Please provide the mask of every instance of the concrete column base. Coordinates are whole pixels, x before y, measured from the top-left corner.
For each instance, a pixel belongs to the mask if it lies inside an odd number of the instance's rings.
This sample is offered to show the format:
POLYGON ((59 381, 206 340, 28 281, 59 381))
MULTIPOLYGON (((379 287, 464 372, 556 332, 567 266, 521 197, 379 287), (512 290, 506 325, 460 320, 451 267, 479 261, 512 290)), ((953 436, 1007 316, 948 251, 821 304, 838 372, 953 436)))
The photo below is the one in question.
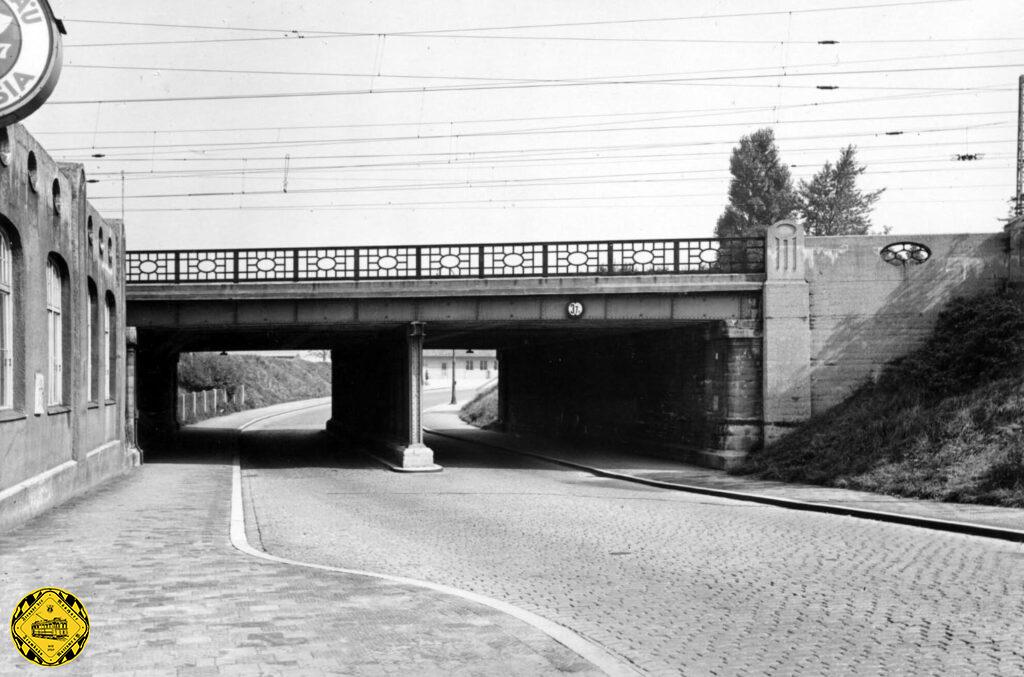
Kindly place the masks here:
POLYGON ((382 440, 378 438, 368 438, 348 429, 346 425, 332 419, 327 422, 326 431, 338 439, 344 441, 396 472, 412 473, 423 472, 438 472, 443 470, 442 466, 435 464, 433 450, 422 444, 404 444, 390 440, 382 440))
POLYGON ((393 470, 399 472, 436 472, 441 471, 442 467, 434 463, 434 455, 433 450, 423 444, 415 444, 405 445, 394 443, 389 443, 385 445, 385 456, 382 460, 393 470))

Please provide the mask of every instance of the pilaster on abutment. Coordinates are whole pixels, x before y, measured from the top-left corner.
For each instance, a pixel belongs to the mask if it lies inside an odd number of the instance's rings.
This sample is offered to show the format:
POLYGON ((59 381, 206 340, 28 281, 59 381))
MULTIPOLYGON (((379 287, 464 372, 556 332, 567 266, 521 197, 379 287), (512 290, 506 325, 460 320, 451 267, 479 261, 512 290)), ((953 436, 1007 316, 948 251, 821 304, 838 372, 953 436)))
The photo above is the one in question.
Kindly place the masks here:
POLYGON ((810 363, 811 348, 809 286, 806 280, 804 230, 801 224, 791 221, 779 221, 766 231, 766 279, 764 289, 763 318, 763 439, 765 445, 771 444, 789 429, 811 417, 810 363))

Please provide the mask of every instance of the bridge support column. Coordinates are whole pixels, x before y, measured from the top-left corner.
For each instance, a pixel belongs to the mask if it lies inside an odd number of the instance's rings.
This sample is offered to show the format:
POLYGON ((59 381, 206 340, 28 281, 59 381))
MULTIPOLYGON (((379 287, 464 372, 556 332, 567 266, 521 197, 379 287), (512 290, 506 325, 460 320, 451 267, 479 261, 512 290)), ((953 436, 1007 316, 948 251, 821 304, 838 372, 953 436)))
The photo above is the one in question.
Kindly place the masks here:
POLYGON ((411 322, 408 328, 405 339, 405 359, 400 374, 396 373, 401 383, 401 395, 395 411, 399 415, 396 427, 397 439, 391 448, 397 464, 404 470, 434 470, 439 468, 433 463, 433 451, 424 444, 421 415, 422 397, 422 382, 423 346, 425 335, 425 324, 421 322, 411 322))
POLYGON ((768 229, 766 235, 766 279, 763 295, 763 444, 768 445, 811 416, 810 373, 811 349, 809 287, 805 275, 804 231, 801 224, 782 220, 768 229))
POLYGON ((390 333, 372 342, 339 347, 332 351, 332 418, 328 425, 329 430, 345 438, 364 440, 380 450, 393 469, 406 472, 434 471, 440 469, 433 461, 433 451, 424 444, 421 417, 422 385, 422 355, 425 325, 421 322, 413 322, 403 329, 403 336, 390 333))

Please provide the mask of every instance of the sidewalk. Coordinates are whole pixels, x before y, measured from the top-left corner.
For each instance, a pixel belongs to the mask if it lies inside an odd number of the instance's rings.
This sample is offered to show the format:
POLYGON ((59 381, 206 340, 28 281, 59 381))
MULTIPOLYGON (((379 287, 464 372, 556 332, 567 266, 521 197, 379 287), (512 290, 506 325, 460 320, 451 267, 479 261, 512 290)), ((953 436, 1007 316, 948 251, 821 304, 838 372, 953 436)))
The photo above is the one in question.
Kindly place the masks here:
MULTIPOLYGON (((91 638, 81 658, 59 670, 61 675, 394 675, 478 675, 599 674, 589 663, 536 629, 496 610, 422 588, 355 575, 312 570, 256 559, 233 549, 228 541, 233 476, 230 456, 224 451, 195 446, 176 458, 164 453, 163 462, 150 463, 0 537, 0 611, 9 615, 18 600, 32 590, 46 586, 63 587, 83 599, 91 618, 91 638)), ((41 669, 20 657, 8 639, 0 643, 0 675, 37 674, 41 669)))
POLYGON ((794 484, 726 474, 720 471, 655 457, 631 454, 593 444, 574 444, 563 441, 551 441, 478 429, 463 422, 457 416, 457 407, 437 407, 424 413, 424 427, 444 435, 519 452, 524 452, 640 479, 726 491, 747 493, 781 499, 840 506, 858 510, 878 511, 926 519, 975 524, 1003 529, 1024 530, 1024 510, 981 505, 945 503, 812 485, 794 484))

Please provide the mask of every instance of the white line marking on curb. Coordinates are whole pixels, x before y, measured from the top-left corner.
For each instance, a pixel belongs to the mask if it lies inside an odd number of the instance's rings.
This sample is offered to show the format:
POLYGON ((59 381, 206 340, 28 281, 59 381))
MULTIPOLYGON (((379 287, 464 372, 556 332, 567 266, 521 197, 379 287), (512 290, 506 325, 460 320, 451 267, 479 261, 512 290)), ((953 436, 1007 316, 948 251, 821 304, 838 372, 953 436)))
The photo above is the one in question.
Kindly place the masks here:
MULTIPOLYGON (((233 547, 250 556, 278 563, 332 572, 373 578, 422 588, 457 597, 492 608, 515 618, 546 634, 594 665, 611 677, 634 677, 640 673, 622 660, 601 647, 559 624, 505 602, 464 590, 425 581, 365 571, 347 569, 283 558, 253 548, 248 542, 245 532, 239 453, 236 449, 233 462, 230 531, 230 540, 233 547)), ((287 412, 258 418, 239 428, 239 431, 275 416, 289 414, 295 412, 287 412)))

